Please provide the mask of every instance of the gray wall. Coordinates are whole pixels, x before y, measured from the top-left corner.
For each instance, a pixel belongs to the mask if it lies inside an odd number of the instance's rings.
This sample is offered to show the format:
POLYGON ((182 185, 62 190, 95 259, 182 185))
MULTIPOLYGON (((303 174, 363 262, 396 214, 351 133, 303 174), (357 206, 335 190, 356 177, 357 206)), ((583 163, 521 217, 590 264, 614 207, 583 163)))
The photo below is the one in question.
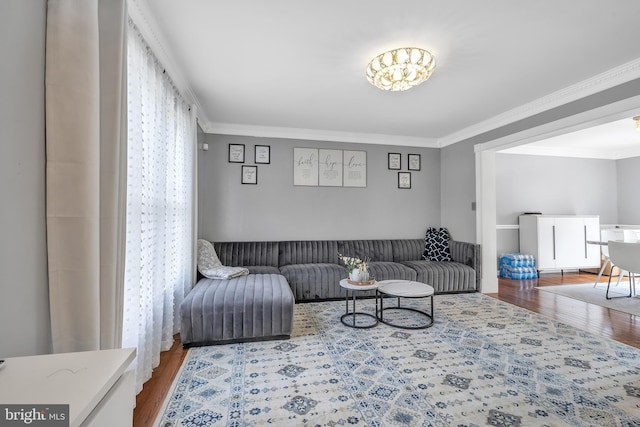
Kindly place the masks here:
POLYGON ((2 273, 0 305, 0 357, 40 354, 50 352, 50 331, 48 297, 45 219, 45 148, 44 125, 44 77, 46 0, 3 0, 0 4, 0 50, 2 57, 0 65, 0 198, 2 205, 0 212, 0 269, 2 273))
POLYGON ((211 134, 202 134, 202 141, 209 144, 209 151, 199 151, 198 175, 199 197, 199 237, 214 241, 331 239, 421 238, 428 226, 440 226, 440 149, 421 148, 248 137, 211 134), (363 150, 367 152, 367 188, 330 187, 302 187, 293 185, 293 147, 363 150), (246 144, 245 164, 253 164, 254 145, 271 145, 271 164, 258 166, 258 185, 241 185, 241 164, 228 163, 228 143, 246 144), (390 151, 402 153, 403 172, 407 170, 407 153, 421 154, 421 171, 412 171, 412 189, 397 189, 397 171, 387 169, 387 155, 390 151))
MULTIPOLYGON (((518 225, 518 214, 526 211, 541 212, 545 214, 566 214, 599 215, 601 224, 615 224, 618 220, 616 181, 616 161, 560 157, 507 154, 497 153, 496 158, 496 220, 498 225, 518 225)), ((518 251, 518 230, 497 230, 497 246, 498 254, 518 251)))
POLYGON ((442 225, 448 228, 452 236, 456 240, 470 242, 476 242, 476 212, 472 208, 476 193, 475 158, 474 147, 472 143, 462 142, 445 147, 441 151, 441 170, 442 188, 441 203, 442 207, 441 218, 442 225))
POLYGON ((618 223, 631 225, 640 224, 640 200, 638 188, 640 181, 640 157, 636 157, 617 161, 617 187, 618 209, 618 223))

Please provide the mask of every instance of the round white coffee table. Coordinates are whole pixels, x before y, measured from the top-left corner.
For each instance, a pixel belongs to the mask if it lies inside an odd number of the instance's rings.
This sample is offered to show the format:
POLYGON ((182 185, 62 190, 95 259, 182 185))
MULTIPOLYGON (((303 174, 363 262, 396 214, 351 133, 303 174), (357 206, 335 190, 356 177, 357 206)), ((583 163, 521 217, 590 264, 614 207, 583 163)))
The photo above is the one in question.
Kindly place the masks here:
POLYGON ((359 312, 356 311, 356 293, 359 292, 377 289, 378 285, 377 281, 370 285, 358 285, 350 284, 347 279, 341 279, 339 285, 347 290, 346 301, 346 310, 345 314, 341 316, 341 321, 345 326, 362 329, 371 328, 378 324, 378 320, 377 316, 369 313, 359 312), (356 316, 368 317, 373 319, 375 323, 361 325, 357 324, 356 320, 356 316), (349 312, 349 293, 351 293, 352 301, 352 310, 349 312), (352 320, 348 322, 344 319, 352 320))
POLYGON ((376 314, 377 320, 387 325, 405 329, 424 329, 432 326, 434 321, 434 310, 433 301, 434 289, 432 286, 419 282, 404 280, 388 280, 378 282, 378 286, 376 290, 376 314), (418 313, 426 318, 426 323, 415 326, 407 326, 397 324, 384 320, 384 312, 388 310, 403 310, 418 313), (429 298, 431 308, 430 313, 409 307, 404 307, 400 305, 400 298, 429 298), (397 306, 384 307, 384 301, 385 297, 393 297, 397 298, 397 306))

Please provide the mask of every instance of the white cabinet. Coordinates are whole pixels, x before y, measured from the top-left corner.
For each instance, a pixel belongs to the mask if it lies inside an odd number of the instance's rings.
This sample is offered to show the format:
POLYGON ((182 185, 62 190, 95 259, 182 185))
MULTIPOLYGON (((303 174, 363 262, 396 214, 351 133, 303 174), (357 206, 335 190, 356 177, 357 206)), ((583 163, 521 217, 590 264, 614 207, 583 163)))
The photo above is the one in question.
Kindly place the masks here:
POLYGON ((126 371, 136 355, 135 349, 117 349, 111 350, 93 351, 20 357, 6 359, 6 367, 0 370, 0 403, 20 405, 26 407, 30 405, 53 405, 60 404, 69 405, 69 427, 75 427, 132 426, 133 410, 135 403, 135 384, 134 371, 126 371))
POLYGON ((556 270, 590 268, 597 268, 600 264, 600 249, 598 245, 588 244, 587 241, 598 241, 600 237, 599 216, 549 215, 520 215, 519 222, 520 252, 533 255, 536 259, 536 269, 541 270, 556 270))

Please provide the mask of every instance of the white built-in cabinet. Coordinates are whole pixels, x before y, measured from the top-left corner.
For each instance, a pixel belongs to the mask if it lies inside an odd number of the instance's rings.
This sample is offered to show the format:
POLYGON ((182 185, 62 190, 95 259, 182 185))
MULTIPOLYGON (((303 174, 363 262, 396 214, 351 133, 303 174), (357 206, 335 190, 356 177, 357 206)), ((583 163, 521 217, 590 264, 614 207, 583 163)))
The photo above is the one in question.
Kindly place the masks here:
POLYGON ((599 216, 562 215, 520 215, 519 223, 520 252, 533 255, 536 259, 536 269, 541 270, 557 270, 589 268, 600 268, 600 246, 586 242, 600 240, 599 216))
MULTIPOLYGON (((3 405, 14 404, 26 408, 25 412, 34 406, 59 405, 69 405, 69 417, 66 425, 73 427, 130 427, 133 423, 133 411, 135 404, 135 372, 127 369, 137 355, 135 349, 117 349, 111 350, 92 351, 6 358, 6 366, 0 370, 0 401, 3 405)), ((59 420, 59 414, 52 414, 59 420)), ((34 426, 43 423, 33 422, 34 426)))

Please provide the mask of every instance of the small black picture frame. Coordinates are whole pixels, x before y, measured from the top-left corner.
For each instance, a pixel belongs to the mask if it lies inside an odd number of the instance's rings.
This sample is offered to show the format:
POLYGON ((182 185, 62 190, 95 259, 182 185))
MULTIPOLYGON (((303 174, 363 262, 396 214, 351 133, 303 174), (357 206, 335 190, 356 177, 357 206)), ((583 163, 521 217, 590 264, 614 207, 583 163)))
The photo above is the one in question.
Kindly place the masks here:
POLYGON ((391 170, 400 170, 401 168, 401 159, 402 157, 400 153, 388 153, 388 169, 391 170))
POLYGON ((409 172, 398 172, 398 188, 401 189, 411 189, 411 173, 409 172))
POLYGON ((255 145, 254 152, 254 159, 255 163, 260 164, 270 164, 270 145, 255 145))
POLYGON ((229 144, 228 163, 245 163, 245 144, 229 144))
POLYGON ((420 171, 421 169, 421 155, 419 154, 408 154, 408 170, 416 171, 420 171))
POLYGON ((242 165, 242 174, 241 183, 244 184, 257 185, 258 181, 258 166, 252 165, 242 165))

